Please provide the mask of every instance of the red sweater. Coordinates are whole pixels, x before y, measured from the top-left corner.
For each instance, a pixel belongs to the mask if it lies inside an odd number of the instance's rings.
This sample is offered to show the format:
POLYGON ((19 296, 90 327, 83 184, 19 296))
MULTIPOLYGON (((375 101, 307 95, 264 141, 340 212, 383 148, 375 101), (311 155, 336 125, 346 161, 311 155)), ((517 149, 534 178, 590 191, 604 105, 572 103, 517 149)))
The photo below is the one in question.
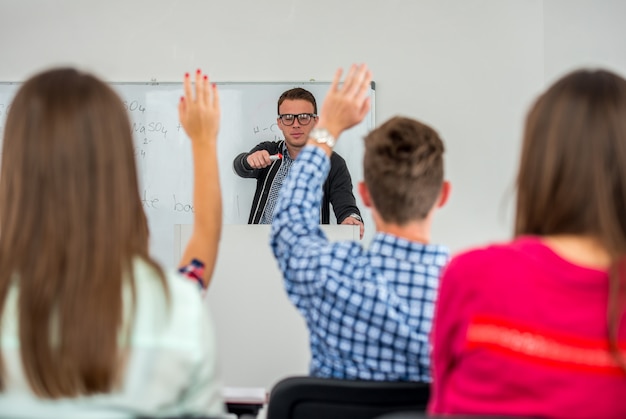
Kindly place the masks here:
MULTIPOLYGON (((431 413, 522 415, 552 418, 626 418, 626 375, 617 365, 608 352, 607 325, 608 275, 606 271, 600 271, 575 265, 561 258, 535 237, 522 237, 510 243, 467 252, 454 258, 444 272, 441 281, 432 336, 433 390, 429 407, 431 413)), ((622 350, 626 349, 626 320, 622 314, 619 338, 622 350)))

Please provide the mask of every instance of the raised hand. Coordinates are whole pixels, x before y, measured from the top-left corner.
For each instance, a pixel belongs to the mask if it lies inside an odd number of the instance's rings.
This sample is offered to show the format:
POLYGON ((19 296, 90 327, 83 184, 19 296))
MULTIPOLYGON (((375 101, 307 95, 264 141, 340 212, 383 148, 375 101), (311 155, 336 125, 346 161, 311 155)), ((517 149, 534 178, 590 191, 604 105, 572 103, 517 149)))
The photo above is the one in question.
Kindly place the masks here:
POLYGON ((201 70, 197 70, 195 77, 195 84, 193 87, 188 72, 185 76, 184 81, 184 95, 180 100, 178 108, 180 121, 187 134, 193 142, 216 141, 219 129, 220 117, 220 112, 219 95, 215 84, 211 84, 207 75, 203 75, 201 70))
POLYGON ((370 108, 370 100, 368 93, 372 78, 372 74, 365 64, 359 65, 352 65, 342 85, 339 86, 341 78, 342 72, 341 68, 337 70, 329 91, 322 105, 319 121, 317 126, 325 128, 336 138, 345 130, 359 123, 365 116, 370 108))
POLYGON ((217 155, 217 137, 220 120, 220 108, 218 91, 215 85, 210 83, 208 77, 198 70, 195 76, 195 83, 193 87, 189 74, 184 75, 184 95, 180 100, 178 108, 180 121, 191 141, 193 158, 194 176, 193 182, 194 188, 193 198, 194 206, 194 229, 179 265, 186 266, 195 258, 204 264, 205 268, 202 279, 205 287, 209 284, 215 266, 217 255, 222 223, 222 204, 217 155))

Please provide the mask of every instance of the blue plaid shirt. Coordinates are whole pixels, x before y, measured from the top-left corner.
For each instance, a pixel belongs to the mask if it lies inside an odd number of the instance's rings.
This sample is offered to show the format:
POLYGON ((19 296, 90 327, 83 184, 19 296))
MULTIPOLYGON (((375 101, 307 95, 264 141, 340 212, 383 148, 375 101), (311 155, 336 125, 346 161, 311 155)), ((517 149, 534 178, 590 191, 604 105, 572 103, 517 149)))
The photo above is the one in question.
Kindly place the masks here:
POLYGON ((310 370, 311 375, 344 379, 430 381, 429 339, 440 272, 448 260, 449 252, 444 246, 420 244, 382 233, 376 235, 369 249, 365 250, 356 242, 329 242, 318 224, 322 185, 329 171, 330 161, 323 151, 316 147, 306 146, 298 156, 281 190, 272 228, 271 245, 284 276, 286 290, 291 300, 303 315, 309 328, 312 359, 310 370))

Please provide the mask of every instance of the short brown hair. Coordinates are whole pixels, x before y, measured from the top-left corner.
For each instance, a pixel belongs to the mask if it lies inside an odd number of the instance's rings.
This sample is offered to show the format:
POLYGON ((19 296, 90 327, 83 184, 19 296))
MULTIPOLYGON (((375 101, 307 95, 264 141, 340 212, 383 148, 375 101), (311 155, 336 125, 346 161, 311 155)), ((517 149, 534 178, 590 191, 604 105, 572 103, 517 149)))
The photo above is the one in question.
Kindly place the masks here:
POLYGON ((430 127, 415 120, 404 117, 394 117, 369 133, 365 138, 364 178, 377 211, 385 221, 403 225, 411 221, 424 219, 433 207, 442 187, 444 176, 444 165, 443 161, 444 145, 436 131, 430 127))
POLYGON ((280 105, 286 100, 304 100, 309 102, 313 105, 314 109, 314 113, 317 114, 317 106, 315 98, 312 93, 305 89, 301 88, 293 88, 282 93, 278 100, 277 109, 277 113, 280 114, 280 105))
MULTIPOLYGON (((3 313, 9 288, 16 283, 19 287, 19 333, 22 364, 29 384, 35 394, 46 399, 110 392, 120 377, 122 352, 117 345, 124 325, 123 288, 128 284, 134 292, 132 268, 134 258, 142 258, 157 271, 167 293, 162 271, 148 255, 148 229, 139 194, 130 122, 121 100, 111 88, 93 76, 70 69, 54 69, 36 75, 23 84, 15 96, 7 117, 3 143, 0 182, 0 312, 3 313)), ((0 362, 0 388, 7 373, 0 362)))

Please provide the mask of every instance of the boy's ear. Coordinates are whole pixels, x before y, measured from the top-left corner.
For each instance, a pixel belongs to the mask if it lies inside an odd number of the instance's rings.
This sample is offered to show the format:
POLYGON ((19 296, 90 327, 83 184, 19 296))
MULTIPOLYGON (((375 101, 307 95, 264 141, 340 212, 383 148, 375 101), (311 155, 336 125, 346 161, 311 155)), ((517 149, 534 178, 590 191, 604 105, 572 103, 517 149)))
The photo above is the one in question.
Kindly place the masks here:
POLYGON ((361 197, 362 201, 366 207, 371 208, 372 206, 371 199, 368 188, 364 181, 360 181, 358 184, 358 190, 359 194, 361 197))
POLYGON ((447 202, 448 201, 451 189, 451 185, 449 181, 444 180, 438 200, 437 205, 438 209, 444 206, 447 202))

